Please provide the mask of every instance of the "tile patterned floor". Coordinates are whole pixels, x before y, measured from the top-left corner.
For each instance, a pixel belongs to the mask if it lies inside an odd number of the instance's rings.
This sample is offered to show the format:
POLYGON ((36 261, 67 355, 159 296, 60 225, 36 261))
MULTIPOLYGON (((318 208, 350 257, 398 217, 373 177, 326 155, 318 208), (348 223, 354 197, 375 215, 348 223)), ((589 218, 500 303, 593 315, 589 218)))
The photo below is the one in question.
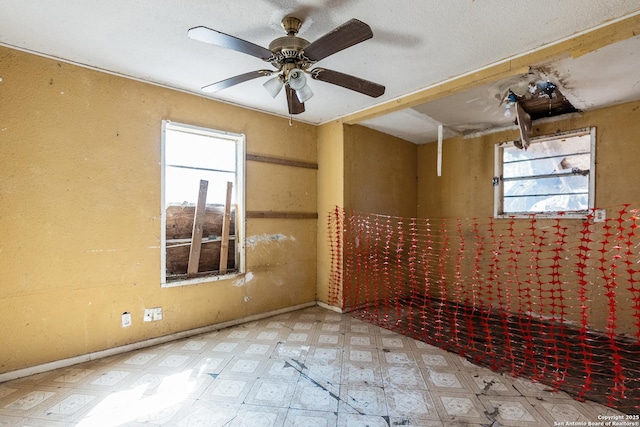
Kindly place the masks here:
POLYGON ((297 426, 550 426, 569 421, 598 421, 598 415, 620 414, 599 404, 576 402, 563 393, 550 393, 545 386, 495 373, 432 346, 319 307, 312 307, 222 330, 0 384, 0 426, 73 426, 86 427, 109 426, 297 426))

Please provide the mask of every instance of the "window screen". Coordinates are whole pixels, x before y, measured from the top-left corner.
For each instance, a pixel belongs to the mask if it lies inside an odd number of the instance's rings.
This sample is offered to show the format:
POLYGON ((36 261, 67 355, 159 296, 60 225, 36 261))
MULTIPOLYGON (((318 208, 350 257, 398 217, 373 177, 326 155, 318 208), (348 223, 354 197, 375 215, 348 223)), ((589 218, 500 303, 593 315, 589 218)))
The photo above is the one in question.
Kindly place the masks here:
POLYGON ((595 130, 589 129, 551 137, 534 138, 527 150, 520 149, 513 141, 496 145, 496 178, 493 182, 496 186, 495 209, 496 216, 528 215, 532 214, 584 216, 593 205, 593 191, 595 130))

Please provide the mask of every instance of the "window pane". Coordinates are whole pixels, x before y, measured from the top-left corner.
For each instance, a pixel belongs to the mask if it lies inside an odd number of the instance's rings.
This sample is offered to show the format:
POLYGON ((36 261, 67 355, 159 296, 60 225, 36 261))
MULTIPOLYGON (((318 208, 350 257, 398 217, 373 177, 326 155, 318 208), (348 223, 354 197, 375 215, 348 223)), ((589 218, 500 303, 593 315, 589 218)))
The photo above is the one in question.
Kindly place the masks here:
POLYGON ((244 240, 243 174, 244 164, 244 136, 187 125, 163 121, 163 192, 164 208, 162 238, 162 287, 204 282, 210 277, 243 272, 244 247, 235 243, 244 240), (199 246, 199 259, 193 259, 194 227, 196 218, 202 220, 201 229, 204 237, 199 246), (197 205, 201 181, 207 181, 207 194, 204 215, 198 216, 197 205), (228 182, 232 184, 230 214, 227 218, 225 207, 228 182), (224 250, 227 256, 226 266, 219 264, 224 250), (229 224, 229 236, 227 242, 225 235, 225 224, 229 224))
POLYGON ((230 171, 235 171, 236 167, 236 145, 235 141, 199 134, 190 133, 173 130, 167 130, 165 146, 165 160, 167 165, 178 165, 230 171))
MULTIPOLYGON (((557 173, 566 173, 575 168, 585 171, 590 169, 590 154, 577 154, 575 155, 559 155, 556 157, 549 157, 541 159, 534 159, 508 163, 504 163, 503 174, 504 178, 521 177, 557 173)), ((548 157, 552 154, 548 152, 548 157)))
POLYGON ((496 213, 501 214, 536 213, 550 213, 574 211, 587 211, 590 207, 591 199, 589 193, 591 189, 590 176, 594 173, 592 161, 592 132, 582 132, 567 136, 539 138, 533 141, 527 150, 520 149, 513 144, 505 144, 498 147, 501 152, 501 163, 496 171, 503 179, 498 182, 502 189, 495 194, 501 196, 502 200, 496 199, 496 213))
POLYGON ((504 162, 506 163, 517 160, 530 159, 553 156, 562 156, 572 154, 581 153, 590 154, 590 134, 567 137, 565 138, 535 142, 530 145, 526 151, 513 146, 504 148, 504 162))
POLYGON ((588 210, 588 194, 583 194, 577 195, 573 195, 545 196, 509 197, 505 197, 504 202, 504 211, 507 213, 524 213, 547 212, 574 211, 588 210))
POLYGON ((589 181, 587 176, 577 175, 570 175, 562 177, 543 178, 533 179, 527 179, 504 182, 504 193, 505 197, 521 195, 555 195, 561 193, 575 193, 588 192, 589 186, 589 181))
MULTIPOLYGON (((224 204, 226 200, 227 181, 232 182, 235 190, 235 173, 227 173, 206 171, 171 167, 167 167, 165 173, 165 201, 167 206, 186 203, 195 205, 198 199, 200 180, 207 180, 208 184, 206 204, 224 204)), ((233 191, 232 196, 232 203, 235 203, 235 191, 233 191)))

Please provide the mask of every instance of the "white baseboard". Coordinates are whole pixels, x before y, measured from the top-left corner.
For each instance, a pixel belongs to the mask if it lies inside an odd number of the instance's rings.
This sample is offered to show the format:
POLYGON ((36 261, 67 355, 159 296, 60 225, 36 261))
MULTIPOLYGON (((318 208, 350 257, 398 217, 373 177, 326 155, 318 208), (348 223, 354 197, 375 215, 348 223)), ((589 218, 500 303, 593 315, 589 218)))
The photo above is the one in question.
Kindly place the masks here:
POLYGON ((317 305, 323 308, 342 314, 343 312, 339 307, 333 306, 323 302, 319 301, 317 301, 317 305))
POLYGON ((321 305, 325 308, 332 310, 332 307, 314 301, 264 313, 245 317, 176 333, 130 344, 103 350, 87 354, 51 362, 0 374, 0 383, 20 378, 82 363, 148 347, 226 328, 297 310, 317 305, 321 305))

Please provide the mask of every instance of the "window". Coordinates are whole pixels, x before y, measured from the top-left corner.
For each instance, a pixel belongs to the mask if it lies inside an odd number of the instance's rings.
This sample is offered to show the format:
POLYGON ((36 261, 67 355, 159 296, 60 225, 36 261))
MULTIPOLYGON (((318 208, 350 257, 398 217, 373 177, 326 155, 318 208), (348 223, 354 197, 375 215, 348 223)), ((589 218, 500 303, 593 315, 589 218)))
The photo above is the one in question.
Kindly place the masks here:
POLYGON ((243 272, 244 254, 243 248, 244 222, 244 136, 167 121, 162 122, 162 212, 161 251, 162 285, 166 287, 214 280, 243 272))
POLYGON ((496 145, 495 176, 494 180, 495 194, 494 213, 496 217, 524 216, 535 214, 543 216, 557 216, 583 218, 594 205, 595 149, 595 128, 591 128, 552 136, 533 138, 527 150, 520 149, 513 141, 496 145))

